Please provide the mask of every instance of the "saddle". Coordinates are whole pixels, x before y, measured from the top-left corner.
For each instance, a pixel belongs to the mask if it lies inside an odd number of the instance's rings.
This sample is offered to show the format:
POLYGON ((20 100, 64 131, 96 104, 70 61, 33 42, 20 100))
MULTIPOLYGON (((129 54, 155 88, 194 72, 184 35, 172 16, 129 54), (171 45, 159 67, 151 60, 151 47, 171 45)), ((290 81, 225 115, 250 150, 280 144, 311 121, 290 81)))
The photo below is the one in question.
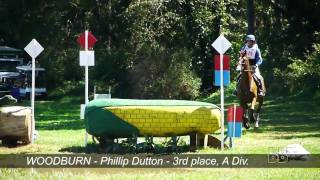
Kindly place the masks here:
MULTIPOLYGON (((265 90, 264 83, 260 81, 258 77, 254 74, 252 76, 253 80, 250 86, 250 91, 253 92, 253 90, 252 89, 254 84, 253 84, 254 82, 257 87, 257 94, 259 94, 259 88, 261 88, 261 89, 265 94, 265 90)), ((236 85, 238 88, 241 78, 241 74, 239 74, 237 78, 237 85, 236 85)))

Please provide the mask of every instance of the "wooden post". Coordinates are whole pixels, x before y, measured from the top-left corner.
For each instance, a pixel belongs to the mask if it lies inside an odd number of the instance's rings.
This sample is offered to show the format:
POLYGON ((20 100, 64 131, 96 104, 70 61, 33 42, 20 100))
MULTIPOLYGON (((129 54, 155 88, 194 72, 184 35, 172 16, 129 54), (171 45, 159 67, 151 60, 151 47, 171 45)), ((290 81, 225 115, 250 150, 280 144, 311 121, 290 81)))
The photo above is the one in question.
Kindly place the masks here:
POLYGON ((190 133, 190 151, 196 151, 197 147, 197 134, 195 132, 191 132, 193 133, 190 133))

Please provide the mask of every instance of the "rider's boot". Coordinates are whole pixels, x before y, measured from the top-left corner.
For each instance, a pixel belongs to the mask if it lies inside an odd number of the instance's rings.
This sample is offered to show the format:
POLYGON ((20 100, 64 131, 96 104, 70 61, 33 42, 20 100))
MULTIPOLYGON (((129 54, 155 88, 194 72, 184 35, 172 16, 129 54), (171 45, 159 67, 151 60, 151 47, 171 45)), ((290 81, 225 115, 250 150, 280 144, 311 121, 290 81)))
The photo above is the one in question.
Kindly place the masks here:
POLYGON ((257 85, 258 89, 258 96, 263 97, 265 96, 265 92, 264 88, 265 90, 264 85, 263 80, 262 80, 256 76, 253 77, 255 78, 253 78, 257 85))
POLYGON ((260 87, 259 85, 258 90, 258 96, 263 97, 265 96, 265 94, 263 90, 262 86, 260 87))
POLYGON ((258 96, 263 97, 265 96, 265 91, 266 93, 265 88, 265 87, 263 79, 261 79, 257 78, 259 82, 258 85, 258 96))

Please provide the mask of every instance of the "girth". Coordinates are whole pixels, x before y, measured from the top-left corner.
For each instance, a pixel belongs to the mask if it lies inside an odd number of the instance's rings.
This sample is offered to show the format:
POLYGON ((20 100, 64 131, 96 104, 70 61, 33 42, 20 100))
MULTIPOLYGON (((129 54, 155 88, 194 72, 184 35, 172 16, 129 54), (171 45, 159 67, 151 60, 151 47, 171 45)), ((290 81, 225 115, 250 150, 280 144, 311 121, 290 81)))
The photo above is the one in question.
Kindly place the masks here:
POLYGON ((256 64, 257 62, 257 60, 255 59, 249 59, 249 63, 251 66, 256 64))

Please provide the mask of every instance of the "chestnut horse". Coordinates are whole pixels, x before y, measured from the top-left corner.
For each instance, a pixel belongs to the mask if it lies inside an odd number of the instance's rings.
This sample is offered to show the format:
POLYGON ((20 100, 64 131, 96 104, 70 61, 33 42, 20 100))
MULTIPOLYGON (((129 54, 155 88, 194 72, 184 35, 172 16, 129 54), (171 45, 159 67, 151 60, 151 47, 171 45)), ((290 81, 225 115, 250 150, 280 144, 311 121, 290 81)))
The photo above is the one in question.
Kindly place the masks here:
POLYGON ((258 96, 257 93, 258 88, 253 78, 253 71, 254 71, 250 65, 249 60, 249 59, 244 56, 240 56, 240 58, 239 62, 241 66, 241 76, 239 82, 237 86, 237 96, 240 101, 240 105, 244 110, 243 120, 243 124, 246 129, 250 129, 250 123, 254 123, 255 124, 255 128, 259 128, 260 112, 261 108, 263 104, 263 97, 258 96), (255 106, 258 102, 259 104, 257 108, 255 112, 255 106), (250 122, 249 124, 248 119, 248 117, 250 122))

